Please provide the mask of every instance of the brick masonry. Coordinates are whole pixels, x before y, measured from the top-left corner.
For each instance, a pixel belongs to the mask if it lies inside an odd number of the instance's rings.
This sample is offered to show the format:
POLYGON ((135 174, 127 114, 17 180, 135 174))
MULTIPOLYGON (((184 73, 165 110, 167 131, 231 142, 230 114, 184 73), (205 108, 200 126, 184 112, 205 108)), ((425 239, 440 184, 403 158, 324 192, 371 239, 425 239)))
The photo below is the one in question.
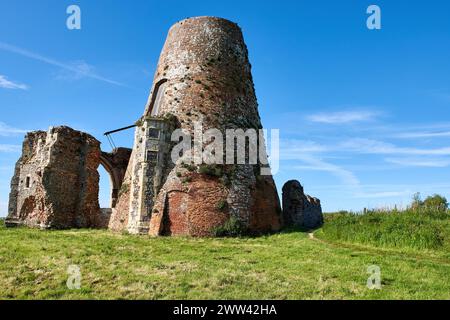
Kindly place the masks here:
MULTIPOLYGON (((290 181, 283 188, 283 213, 273 177, 260 174, 264 163, 248 164, 207 165, 194 162, 186 153, 175 164, 171 157, 174 145, 171 136, 175 129, 182 129, 185 136, 193 138, 198 132, 194 124, 202 123, 203 131, 216 128, 225 136, 226 129, 262 129, 247 50, 241 30, 235 23, 220 18, 198 17, 180 21, 171 28, 161 54, 144 114, 136 123, 133 149, 119 148, 110 153, 101 152, 99 141, 88 134, 63 126, 30 133, 26 136, 21 157, 17 163, 12 181, 8 217, 6 221, 8 226, 23 225, 44 228, 108 228, 113 231, 140 234, 179 236, 210 236, 233 217, 248 233, 257 234, 279 231, 284 224, 310 228, 320 225, 323 219, 319 200, 305 195, 299 181, 290 181), (111 208, 100 209, 98 200, 99 182, 98 168, 101 163, 112 177, 111 208)), ((208 147, 212 141, 203 141, 201 147, 208 147)), ((258 144, 264 148, 265 144, 260 137, 258 144)))
POLYGON ((19 225, 26 225, 31 227, 64 229, 65 228, 98 227, 101 223, 100 209, 98 202, 98 189, 99 175, 97 169, 100 162, 100 143, 90 135, 65 127, 53 127, 46 132, 42 131, 32 132, 27 135, 23 144, 22 155, 16 165, 14 176, 12 180, 8 216, 6 222, 8 226, 19 225))
MULTIPOLYGON (((280 230, 282 223, 280 204, 272 176, 260 176, 260 164, 254 165, 247 164, 241 165, 221 166, 219 175, 213 176, 202 173, 198 165, 193 165, 188 161, 171 162, 161 144, 158 148, 158 162, 153 164, 144 158, 150 149, 148 143, 151 118, 172 118, 177 127, 182 129, 190 135, 194 136, 194 122, 202 121, 203 129, 217 128, 224 133, 226 129, 262 129, 247 50, 240 28, 234 23, 220 18, 208 17, 198 17, 180 21, 171 28, 160 57, 152 88, 144 114, 136 131, 133 152, 124 183, 130 186, 120 197, 110 225, 111 230, 125 230, 132 233, 148 233, 152 235, 180 235, 207 236, 212 234, 214 228, 220 227, 233 216, 245 225, 249 232, 260 233, 280 230)), ((171 133, 168 127, 161 126, 160 131, 166 142, 171 133)))

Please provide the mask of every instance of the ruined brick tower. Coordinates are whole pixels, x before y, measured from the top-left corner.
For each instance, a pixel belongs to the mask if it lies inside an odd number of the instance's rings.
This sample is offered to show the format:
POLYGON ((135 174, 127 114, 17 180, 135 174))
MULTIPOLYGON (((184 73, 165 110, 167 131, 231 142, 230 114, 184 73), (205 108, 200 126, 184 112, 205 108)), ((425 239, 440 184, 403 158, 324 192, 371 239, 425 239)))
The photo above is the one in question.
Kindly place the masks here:
MULTIPOLYGON (((177 22, 170 30, 159 61, 149 99, 143 116, 137 123, 133 151, 119 196, 108 227, 113 230, 156 235, 184 235, 203 236, 210 235, 232 218, 250 232, 257 233, 279 230, 283 224, 278 195, 272 176, 260 174, 261 164, 207 165, 198 165, 182 159, 176 163, 171 162, 171 135, 174 129, 181 128, 189 135, 194 136, 194 123, 201 121, 204 131, 214 127, 225 133, 225 129, 262 129, 247 50, 241 30, 235 23, 216 17, 196 17, 177 22)), ((204 147, 209 142, 203 141, 204 147)))

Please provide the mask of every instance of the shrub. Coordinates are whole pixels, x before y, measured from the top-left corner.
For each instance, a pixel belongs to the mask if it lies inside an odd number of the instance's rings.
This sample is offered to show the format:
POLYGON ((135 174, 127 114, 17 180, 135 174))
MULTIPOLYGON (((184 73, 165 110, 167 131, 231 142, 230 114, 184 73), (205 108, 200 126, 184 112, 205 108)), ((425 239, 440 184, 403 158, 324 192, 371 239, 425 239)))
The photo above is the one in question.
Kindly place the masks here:
POLYGON ((223 169, 221 166, 217 165, 208 165, 204 164, 200 166, 199 171, 200 174, 203 174, 211 176, 220 177, 223 175, 223 169))
POLYGON ((239 237, 243 236, 247 233, 247 229, 240 220, 235 217, 230 217, 230 219, 226 221, 224 225, 213 229, 213 235, 216 237, 239 237))
POLYGON ((227 175, 225 175, 221 177, 220 180, 220 181, 223 185, 228 187, 231 186, 231 180, 229 176, 227 175))
POLYGON ((217 203, 216 207, 218 210, 223 211, 227 208, 228 204, 226 200, 223 199, 221 200, 217 203))
POLYGON ((182 166, 184 168, 191 172, 192 172, 196 171, 197 167, 195 165, 183 163, 182 166))
POLYGON ((429 196, 423 201, 422 202, 420 193, 415 193, 412 201, 411 208, 414 210, 426 209, 445 211, 448 209, 449 205, 447 200, 445 197, 438 194, 434 194, 433 196, 429 196))
POLYGON ((423 205, 427 208, 439 210, 447 210, 448 208, 448 203, 446 198, 440 195, 436 194, 435 195, 427 197, 423 202, 423 205))
POLYGON ((190 183, 192 180, 192 178, 188 176, 182 179, 182 183, 190 183))

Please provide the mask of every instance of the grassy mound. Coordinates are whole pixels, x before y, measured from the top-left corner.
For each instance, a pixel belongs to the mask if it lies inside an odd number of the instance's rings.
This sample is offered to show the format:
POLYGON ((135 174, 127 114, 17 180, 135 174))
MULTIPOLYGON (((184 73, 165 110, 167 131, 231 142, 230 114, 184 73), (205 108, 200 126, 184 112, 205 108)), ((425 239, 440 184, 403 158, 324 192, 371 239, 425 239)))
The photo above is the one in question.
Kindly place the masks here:
POLYGON ((372 211, 364 214, 360 214, 344 212, 331 214, 326 215, 324 228, 317 233, 318 237, 329 240, 372 245, 380 247, 389 247, 423 249, 429 249, 433 250, 450 248, 450 212, 428 209, 426 210, 386 211, 372 211))

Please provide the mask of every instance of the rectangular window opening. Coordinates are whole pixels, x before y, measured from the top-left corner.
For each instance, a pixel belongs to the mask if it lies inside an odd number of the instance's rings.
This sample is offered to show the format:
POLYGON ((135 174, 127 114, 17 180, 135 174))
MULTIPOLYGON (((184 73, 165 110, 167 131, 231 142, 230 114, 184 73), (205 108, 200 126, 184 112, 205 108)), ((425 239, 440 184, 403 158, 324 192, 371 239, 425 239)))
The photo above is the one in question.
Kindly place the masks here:
POLYGON ((148 130, 148 134, 149 138, 154 139, 159 139, 160 137, 160 130, 159 130, 155 128, 149 128, 148 130))
POLYGON ((154 151, 147 151, 147 162, 154 164, 156 164, 158 161, 158 152, 154 151))

